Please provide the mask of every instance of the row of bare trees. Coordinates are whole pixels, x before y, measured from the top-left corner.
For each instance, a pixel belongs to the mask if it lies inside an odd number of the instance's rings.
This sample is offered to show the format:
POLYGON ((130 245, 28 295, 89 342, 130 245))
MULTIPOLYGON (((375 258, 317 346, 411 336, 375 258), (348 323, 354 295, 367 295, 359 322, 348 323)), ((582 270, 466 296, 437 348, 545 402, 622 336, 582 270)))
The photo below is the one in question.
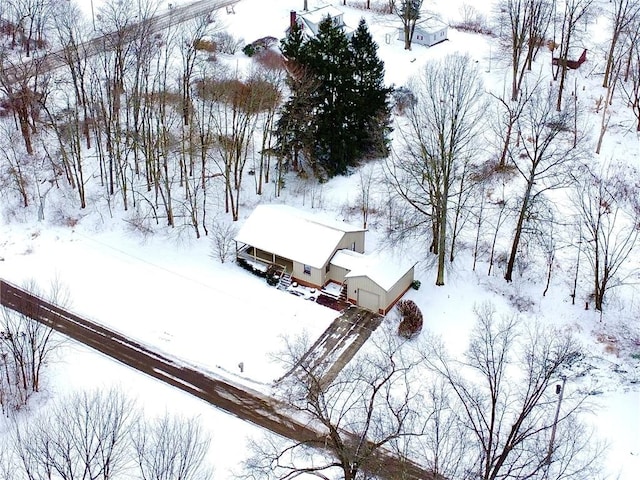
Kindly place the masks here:
MULTIPOLYGON (((211 15, 197 19, 188 24, 156 31, 151 20, 157 13, 160 1, 148 0, 141 2, 110 2, 101 7, 93 31, 72 4, 59 5, 57 13, 49 22, 49 37, 64 61, 65 71, 60 73, 48 72, 46 61, 23 61, 14 49, 3 45, 0 87, 6 98, 3 113, 15 117, 25 148, 15 145, 15 135, 8 137, 3 162, 3 183, 20 192, 23 207, 41 201, 33 186, 45 182, 74 192, 80 209, 87 207, 87 196, 105 199, 111 211, 117 207, 135 211, 135 215, 172 226, 182 224, 192 227, 197 237, 207 230, 207 206, 222 206, 234 219, 238 218, 241 192, 247 171, 257 172, 255 190, 259 195, 272 180, 276 164, 271 162, 272 142, 271 132, 276 110, 281 102, 284 74, 281 59, 271 51, 263 55, 248 74, 233 71, 216 62, 216 35, 220 33, 220 26, 211 15)), ((3 122, 3 128, 13 129, 8 122, 3 122)))
MULTIPOLYGON (((43 367, 55 358, 55 353, 62 341, 51 328, 28 317, 1 306, 0 313, 0 410, 2 414, 8 415, 24 407, 33 393, 41 390, 43 367)), ((35 283, 32 282, 26 287, 36 295, 42 296, 59 305, 68 305, 69 300, 67 291, 57 281, 52 283, 48 292, 43 294, 35 283)))
MULTIPOLYGON (((438 337, 424 332, 420 338, 410 342, 394 334, 398 324, 383 324, 365 353, 354 358, 329 386, 320 378, 317 369, 304 372, 300 377, 288 377, 280 389, 281 395, 299 414, 326 432, 323 445, 290 442, 269 436, 251 443, 252 456, 245 463, 245 478, 273 478, 288 479, 307 474, 329 479, 335 475, 345 479, 374 478, 382 469, 380 451, 385 450, 428 466, 434 478, 523 479, 531 478, 568 479, 595 478, 601 446, 592 441, 590 432, 579 419, 586 406, 587 395, 575 387, 582 355, 580 346, 571 336, 514 318, 501 318, 489 303, 475 308, 476 320, 465 356, 459 359, 452 357, 438 337), (322 446, 326 453, 313 449, 322 446), (564 389, 560 398, 557 388, 564 389)), ((290 340, 279 359, 289 366, 296 365, 307 348, 303 340, 290 340)), ((394 478, 405 478, 401 467, 394 478)))
MULTIPOLYGON (((635 170, 627 168, 625 177, 612 174, 619 165, 597 169, 588 166, 591 162, 582 106, 574 90, 572 105, 561 108, 560 95, 554 86, 545 85, 544 76, 528 72, 554 13, 545 2, 509 2, 502 11, 512 26, 509 49, 512 68, 511 98, 485 91, 476 65, 468 56, 456 54, 426 65, 409 83, 410 99, 398 121, 396 151, 386 163, 386 176, 404 207, 396 212, 397 220, 390 223, 392 239, 423 238, 436 258, 436 285, 443 285, 447 259, 453 263, 457 244, 474 230, 474 270, 482 244, 488 244, 486 251, 490 274, 494 265, 496 250, 510 244, 502 260, 505 280, 512 282, 516 268, 525 268, 529 250, 543 251, 547 262, 546 294, 556 259, 555 252, 561 245, 574 247, 576 264, 581 254, 587 254, 594 291, 587 287, 586 302, 593 300, 596 308, 602 311, 605 294, 611 287, 621 285, 633 270, 624 265, 636 247, 638 215, 632 192, 638 177, 635 170), (607 247, 598 238, 601 233, 579 227, 593 224, 597 209, 583 205, 599 197, 584 188, 593 183, 608 193, 597 228, 606 228, 607 247), (618 186, 614 189, 606 187, 614 175, 618 186), (557 198, 568 198, 567 202, 557 204, 557 198)), ((589 2, 566 2, 579 19, 588 13, 589 2)), ((625 11, 630 7, 615 5, 625 11)), ((575 29, 575 22, 565 29, 575 29)))
POLYGON ((173 416, 168 414, 154 418, 145 418, 133 401, 118 390, 79 392, 60 399, 43 411, 27 419, 15 419, 0 448, 0 479, 31 480, 59 478, 69 480, 138 478, 144 480, 204 480, 212 478, 212 470, 208 463, 210 437, 196 417, 173 416))

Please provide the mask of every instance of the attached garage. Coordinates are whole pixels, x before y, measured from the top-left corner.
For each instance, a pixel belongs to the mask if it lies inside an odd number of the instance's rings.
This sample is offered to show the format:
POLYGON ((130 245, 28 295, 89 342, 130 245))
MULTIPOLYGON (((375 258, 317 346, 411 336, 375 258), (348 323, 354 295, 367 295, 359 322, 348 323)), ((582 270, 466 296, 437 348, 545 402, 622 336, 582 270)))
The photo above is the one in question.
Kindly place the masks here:
POLYGON ((363 308, 382 314, 386 314, 411 286, 414 279, 414 265, 396 261, 384 260, 377 256, 363 254, 347 250, 339 250, 331 260, 332 270, 345 272, 344 278, 336 279, 347 284, 347 297, 349 301, 363 308))

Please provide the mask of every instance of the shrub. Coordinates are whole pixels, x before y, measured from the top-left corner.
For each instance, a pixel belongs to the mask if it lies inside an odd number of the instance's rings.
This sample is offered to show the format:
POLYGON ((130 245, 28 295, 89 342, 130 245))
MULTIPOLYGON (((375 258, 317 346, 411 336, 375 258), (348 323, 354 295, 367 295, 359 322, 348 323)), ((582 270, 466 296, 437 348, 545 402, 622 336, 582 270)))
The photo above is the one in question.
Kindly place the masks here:
POLYGON ((252 264, 245 260, 241 258, 237 258, 236 263, 241 267, 259 277, 265 278, 268 274, 264 271, 254 267, 252 264))
POLYGON ((203 51, 211 53, 216 53, 218 48, 215 42, 208 40, 204 39, 200 39, 195 41, 194 42, 194 48, 199 51, 203 51))
POLYGON ((281 53, 273 49, 266 49, 255 56, 255 61, 263 67, 268 70, 274 70, 279 71, 284 69, 284 58, 281 53))
POLYGON ((247 56, 251 57, 254 55, 264 51, 268 49, 275 44, 276 44, 277 40, 275 37, 267 36, 256 40, 253 42, 246 45, 242 50, 247 56))
POLYGON ((242 51, 246 56, 251 57, 256 53, 256 50, 253 44, 248 44, 243 47, 242 51))
POLYGON ((421 312, 416 303, 411 300, 401 300, 397 303, 396 307, 402 319, 398 327, 398 335, 399 335, 407 339, 411 339, 417 336, 421 331, 423 324, 423 317, 421 312))
POLYGON ((415 290, 419 290, 420 286, 421 286, 421 282, 419 280, 415 280, 411 283, 411 287, 415 290))

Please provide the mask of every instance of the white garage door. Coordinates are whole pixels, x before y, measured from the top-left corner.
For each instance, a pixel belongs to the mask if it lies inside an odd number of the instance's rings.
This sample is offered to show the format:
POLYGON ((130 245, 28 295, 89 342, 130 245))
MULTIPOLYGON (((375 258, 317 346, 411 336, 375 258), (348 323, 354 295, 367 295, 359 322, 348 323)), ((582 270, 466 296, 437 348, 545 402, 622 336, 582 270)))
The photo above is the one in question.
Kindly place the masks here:
POLYGON ((377 313, 379 308, 379 295, 362 289, 358 289, 358 293, 357 304, 361 307, 372 311, 377 313))

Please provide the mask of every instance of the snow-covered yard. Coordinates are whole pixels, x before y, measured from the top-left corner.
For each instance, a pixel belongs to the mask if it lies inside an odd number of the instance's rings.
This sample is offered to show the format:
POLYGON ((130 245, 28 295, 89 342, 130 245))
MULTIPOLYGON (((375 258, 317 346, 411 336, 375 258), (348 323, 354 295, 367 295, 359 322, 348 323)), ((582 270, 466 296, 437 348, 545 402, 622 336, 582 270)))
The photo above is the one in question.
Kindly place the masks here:
MULTIPOLYGON (((283 371, 268 355, 280 348, 282 335, 296 335, 306 331, 310 338, 317 338, 339 313, 298 297, 275 289, 230 262, 221 264, 211 256, 211 243, 206 239, 197 240, 160 229, 147 237, 127 229, 121 219, 100 214, 100 206, 91 206, 75 226, 61 226, 52 214, 43 222, 37 222, 35 214, 21 222, 0 217, 0 277, 17 284, 33 279, 45 290, 54 277, 67 287, 71 296, 70 309, 131 336, 162 351, 265 391, 283 371)), ((449 269, 445 287, 433 286, 434 267, 424 261, 417 266, 416 277, 423 283, 419 291, 410 290, 405 297, 416 301, 425 316, 425 328, 441 336, 453 353, 463 353, 473 321, 473 307, 489 300, 500 314, 539 319, 577 334, 588 352, 589 382, 595 407, 591 419, 600 437, 610 445, 604 464, 612 479, 634 480, 640 470, 640 368, 638 340, 640 307, 635 286, 615 291, 604 315, 585 309, 581 300, 571 305, 571 277, 559 268, 547 296, 542 297, 541 271, 530 271, 510 284, 505 283, 499 267, 487 276, 487 265, 481 261, 473 273, 468 252, 462 252, 449 269), (616 341, 605 343, 605 334, 616 341)), ((218 479, 230 478, 245 456, 245 437, 260 435, 260 431, 189 396, 120 365, 81 346, 69 343, 47 372, 46 392, 37 398, 35 407, 70 390, 119 385, 152 412, 173 411, 200 415, 213 437, 211 459, 218 479)), ((388 82, 401 85, 426 62, 452 52, 467 50, 484 74, 488 90, 503 90, 502 82, 508 81, 508 68, 496 59, 496 47, 489 47, 489 38, 449 29, 449 41, 430 49, 421 46, 405 52, 397 41, 390 18, 346 7, 344 20, 354 27, 362 14, 368 19, 374 37, 378 40, 388 82)), ((232 14, 219 14, 229 31, 249 42, 266 35, 281 36, 289 21, 289 10, 302 8, 302 0, 240 0, 232 14)), ((358 177, 338 177, 317 188, 315 203, 335 218, 344 218, 358 195, 358 177)), ((626 152, 629 162, 640 158, 637 138, 622 125, 613 125, 606 136, 601 157, 606 160, 626 152)), ((599 95, 597 78, 590 78, 588 68, 575 73, 585 106, 593 104, 599 95)), ((309 208, 308 191, 298 188, 291 178, 281 200, 288 204, 309 208)), ((433 6, 447 20, 458 17, 463 0, 437 0, 433 6)), ((372 218, 366 251, 374 250, 382 244, 382 227, 372 218)), ((410 252, 389 252, 397 255, 426 256, 425 246, 413 245, 410 252)), ((241 218, 250 212, 255 198, 242 205, 241 218)), ((491 1, 477 7, 489 14, 491 1)), ((241 54, 231 62, 247 64, 241 54)), ((269 191, 262 200, 275 201, 269 191)), ((88 10, 88 2, 78 2, 88 10)))

